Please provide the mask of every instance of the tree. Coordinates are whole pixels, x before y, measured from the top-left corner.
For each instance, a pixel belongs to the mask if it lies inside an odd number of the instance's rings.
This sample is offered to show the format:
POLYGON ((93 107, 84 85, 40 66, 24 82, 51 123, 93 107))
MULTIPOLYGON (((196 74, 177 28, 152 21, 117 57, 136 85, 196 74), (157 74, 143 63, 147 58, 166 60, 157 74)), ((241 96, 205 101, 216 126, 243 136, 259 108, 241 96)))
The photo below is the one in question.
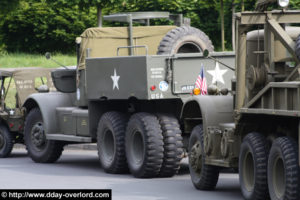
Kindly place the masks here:
POLYGON ((0 3, 0 10, 2 14, 5 14, 12 11, 13 10, 19 5, 20 0, 1 0, 0 3))
POLYGON ((121 3, 126 0, 74 0, 70 1, 60 0, 47 0, 47 2, 49 2, 53 3, 57 5, 64 6, 72 7, 77 5, 81 10, 88 11, 91 7, 95 7, 97 11, 97 25, 100 27, 102 27, 102 12, 104 8, 111 8, 115 6, 117 4, 121 4, 121 3))
POLYGON ((42 53, 47 51, 69 53, 73 53, 75 50, 74 40, 78 36, 87 28, 95 25, 95 17, 89 16, 88 13, 79 10, 77 6, 69 7, 62 7, 51 5, 42 0, 38 1, 36 0, 21 2, 23 6, 6 16, 0 30, 2 37, 2 42, 4 42, 8 51, 14 51, 34 53, 42 53))

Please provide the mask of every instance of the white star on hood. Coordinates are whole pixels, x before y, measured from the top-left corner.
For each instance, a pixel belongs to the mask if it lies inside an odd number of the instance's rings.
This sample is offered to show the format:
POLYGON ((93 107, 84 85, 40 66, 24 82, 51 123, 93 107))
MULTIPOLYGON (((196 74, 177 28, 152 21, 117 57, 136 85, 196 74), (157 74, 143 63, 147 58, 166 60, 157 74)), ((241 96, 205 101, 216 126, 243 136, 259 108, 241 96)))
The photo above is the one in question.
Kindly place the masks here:
POLYGON ((220 63, 216 62, 216 68, 213 70, 207 70, 207 71, 213 78, 212 83, 216 83, 218 81, 222 83, 222 84, 226 84, 224 82, 223 76, 227 71, 226 69, 222 70, 221 68, 220 70, 219 64, 220 63))
POLYGON ((118 79, 119 81, 120 76, 117 76, 116 69, 114 69, 114 75, 112 76, 111 77, 113 81, 113 91, 116 87, 119 91, 118 79))

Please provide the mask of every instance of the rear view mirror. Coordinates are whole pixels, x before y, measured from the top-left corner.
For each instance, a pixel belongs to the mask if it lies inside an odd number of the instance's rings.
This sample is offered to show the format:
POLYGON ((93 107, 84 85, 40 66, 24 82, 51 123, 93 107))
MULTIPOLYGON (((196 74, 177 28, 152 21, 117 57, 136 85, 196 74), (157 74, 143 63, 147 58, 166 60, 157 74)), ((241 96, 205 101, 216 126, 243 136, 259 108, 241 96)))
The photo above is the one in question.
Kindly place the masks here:
POLYGON ((48 61, 51 57, 51 53, 47 52, 45 54, 46 59, 48 59, 48 61))
POLYGON ((204 58, 205 57, 208 57, 209 56, 209 52, 206 48, 203 53, 204 58))

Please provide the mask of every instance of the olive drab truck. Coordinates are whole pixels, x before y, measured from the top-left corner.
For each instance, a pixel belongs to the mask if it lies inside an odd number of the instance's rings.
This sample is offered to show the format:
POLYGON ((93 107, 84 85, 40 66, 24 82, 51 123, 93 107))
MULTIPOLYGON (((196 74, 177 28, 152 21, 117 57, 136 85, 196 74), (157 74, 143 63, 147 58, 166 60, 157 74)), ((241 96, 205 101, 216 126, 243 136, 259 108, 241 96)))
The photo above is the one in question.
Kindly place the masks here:
MULTIPOLYGON (((136 177, 142 178, 157 177, 170 177, 177 173, 181 159, 187 146, 189 134, 182 133, 183 122, 179 118, 186 97, 191 96, 198 76, 203 68, 208 86, 216 79, 220 80, 219 86, 230 90, 233 71, 225 66, 234 66, 234 53, 213 53, 213 46, 210 40, 202 31, 185 24, 181 15, 175 16, 165 12, 147 12, 145 13, 124 13, 105 16, 105 20, 129 23, 129 27, 120 27, 92 28, 88 29, 76 40, 78 52, 78 64, 76 69, 61 69, 52 71, 52 76, 55 87, 59 92, 44 94, 34 94, 28 97, 24 105, 27 114, 24 131, 24 136, 29 155, 35 162, 47 163, 56 161, 62 153, 64 145, 68 144, 97 142, 97 146, 100 163, 105 171, 109 173, 125 173, 129 171, 136 177), (134 22, 149 25, 151 20, 156 18, 171 18, 178 22, 178 26, 132 26, 134 22), (208 49, 214 57, 218 58, 222 64, 203 56, 203 49, 208 49), (221 75, 214 72, 221 71, 221 75)), ((193 124, 199 120, 189 116, 185 120, 193 124)))
POLYGON ((299 146, 300 122, 299 118, 300 104, 300 79, 299 74, 300 60, 300 10, 287 10, 288 0, 278 0, 282 10, 264 11, 270 1, 258 1, 258 10, 254 12, 242 12, 235 15, 237 40, 236 49, 236 79, 232 80, 232 91, 230 96, 192 96, 186 102, 183 109, 183 119, 186 124, 185 131, 191 131, 189 147, 189 166, 192 181, 195 187, 201 190, 213 190, 217 184, 220 170, 224 168, 238 168, 241 192, 246 200, 268 199, 277 200, 281 199, 290 200, 300 200, 299 146), (189 123, 191 118, 198 119, 197 123, 189 123))

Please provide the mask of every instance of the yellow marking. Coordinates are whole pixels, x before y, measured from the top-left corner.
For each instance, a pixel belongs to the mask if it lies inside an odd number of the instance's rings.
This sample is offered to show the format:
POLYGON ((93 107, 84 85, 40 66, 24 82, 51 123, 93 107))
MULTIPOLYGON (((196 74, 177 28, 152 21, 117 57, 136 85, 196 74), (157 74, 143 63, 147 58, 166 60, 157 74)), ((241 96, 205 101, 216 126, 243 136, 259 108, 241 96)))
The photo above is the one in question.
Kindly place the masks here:
POLYGON ((87 121, 86 120, 82 120, 81 122, 81 126, 87 126, 87 121))

